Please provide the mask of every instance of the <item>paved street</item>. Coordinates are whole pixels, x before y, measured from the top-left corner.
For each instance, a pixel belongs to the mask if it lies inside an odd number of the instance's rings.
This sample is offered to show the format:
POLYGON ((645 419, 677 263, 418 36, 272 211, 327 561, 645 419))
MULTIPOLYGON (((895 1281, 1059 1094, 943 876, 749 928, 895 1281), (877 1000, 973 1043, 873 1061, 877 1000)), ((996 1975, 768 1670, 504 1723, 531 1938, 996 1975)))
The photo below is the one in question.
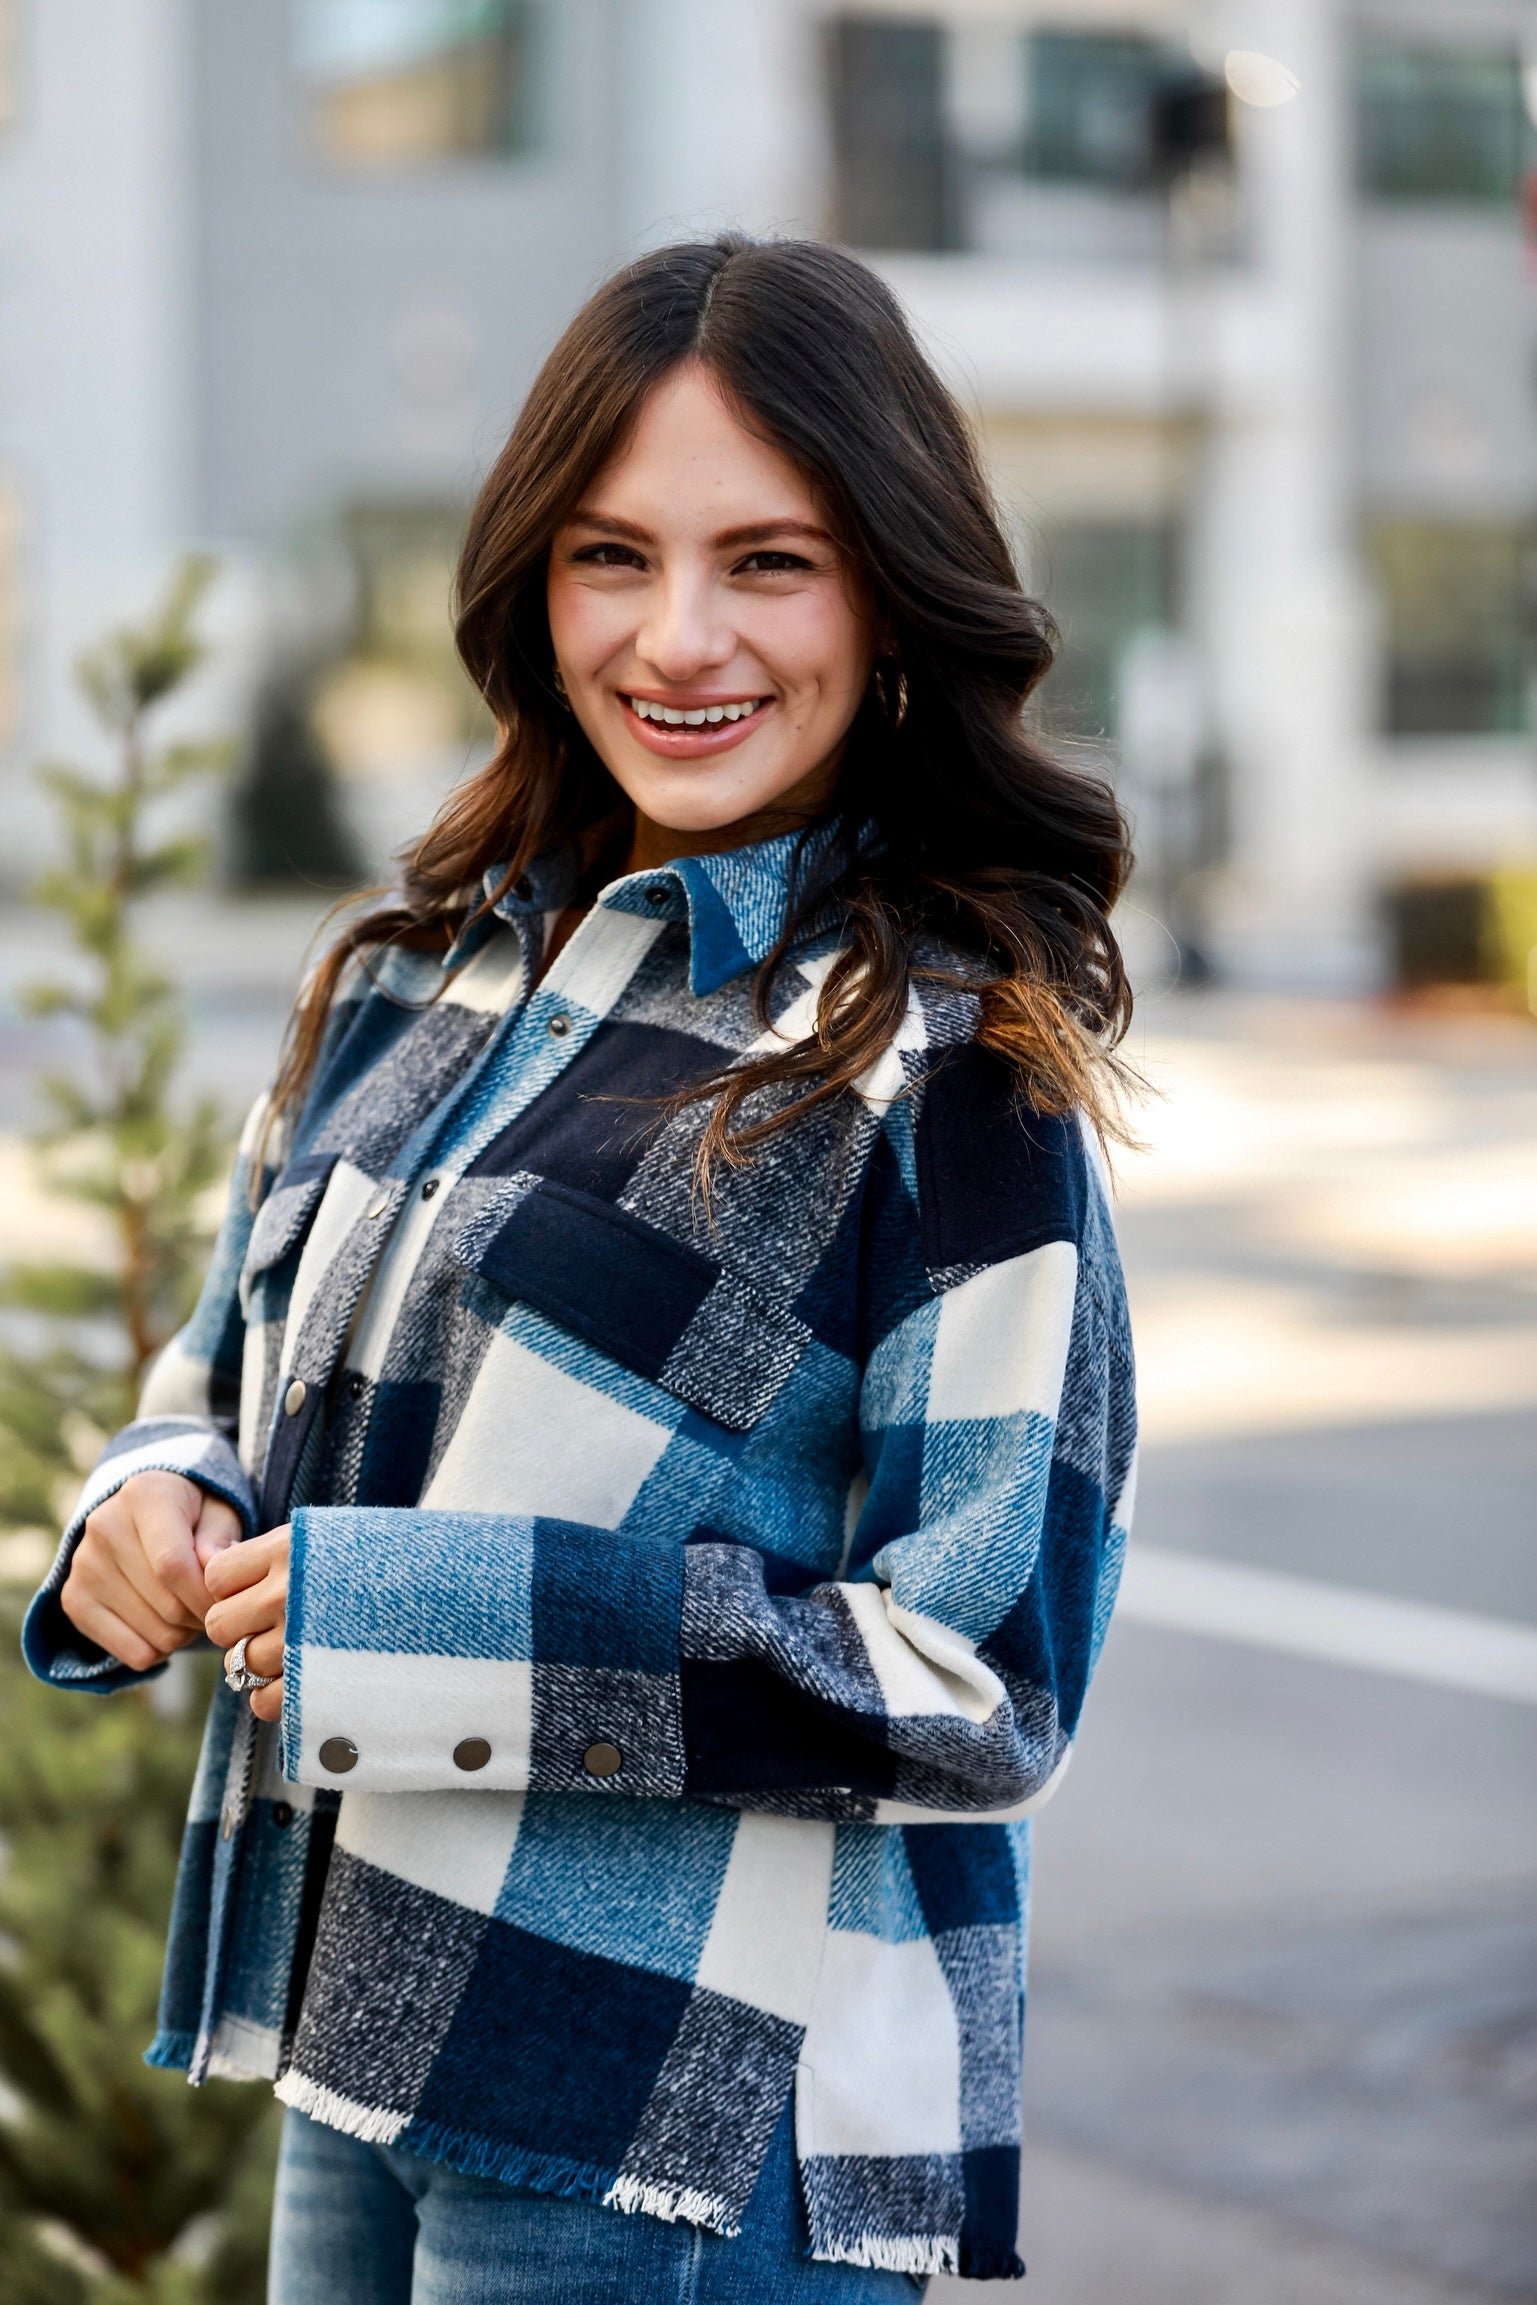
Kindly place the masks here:
MULTIPOLYGON (((1494 1688, 1530 1684, 1531 1646, 1500 1661, 1498 1628, 1537 1624, 1537 1030, 1516 1019, 1398 1016, 1345 1006, 1166 996, 1146 1001, 1133 1048, 1159 1094, 1144 1112, 1147 1151, 1121 1159, 1123 1235, 1136 1310, 1147 1441, 1136 1553, 1146 1572, 1112 1631, 1068 1786, 1041 1822, 1030 2039, 1025 2249, 1033 2305, 1438 2305, 1537 2296, 1537 1704, 1494 1688), (1330 1598, 1360 1596, 1337 1625, 1330 1598)), ((200 1060, 233 1105, 261 1079, 311 907, 168 911, 167 951, 192 974, 200 1060)), ((69 1228, 30 1200, 14 1139, 0 1139, 0 1254, 69 1228)), ((18 1126, 39 1034, 12 1026, 0 1042, 0 1130, 18 1126)), ((0 993, 36 964, 35 930, 0 918, 0 993)))
MULTIPOLYGON (((1248 1640, 1212 1639, 1122 1618, 1113 1628, 1072 1776, 1039 1828, 1024 2241, 1036 2305, 1393 2305, 1537 2294, 1537 1706, 1270 1649, 1262 1611, 1248 1640)), ((1192 999, 1148 1002, 1138 1045, 1164 1100, 1147 1111, 1148 1154, 1123 1163, 1123 1236, 1137 1315, 1147 1429, 1137 1548, 1282 1571, 1321 1584, 1537 1627, 1537 1030, 1511 1020, 1393 1018, 1345 1008, 1192 999)))

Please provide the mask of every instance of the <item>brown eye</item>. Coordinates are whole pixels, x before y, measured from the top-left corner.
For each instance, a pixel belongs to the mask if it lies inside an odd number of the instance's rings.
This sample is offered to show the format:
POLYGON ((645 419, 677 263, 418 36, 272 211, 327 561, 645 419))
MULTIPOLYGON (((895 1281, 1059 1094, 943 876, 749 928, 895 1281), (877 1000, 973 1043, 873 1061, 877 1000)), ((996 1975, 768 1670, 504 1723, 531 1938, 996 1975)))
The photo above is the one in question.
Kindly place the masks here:
POLYGON ((631 548, 617 543, 601 543, 582 548, 573 555, 575 563, 604 567, 638 567, 644 565, 640 555, 631 548))

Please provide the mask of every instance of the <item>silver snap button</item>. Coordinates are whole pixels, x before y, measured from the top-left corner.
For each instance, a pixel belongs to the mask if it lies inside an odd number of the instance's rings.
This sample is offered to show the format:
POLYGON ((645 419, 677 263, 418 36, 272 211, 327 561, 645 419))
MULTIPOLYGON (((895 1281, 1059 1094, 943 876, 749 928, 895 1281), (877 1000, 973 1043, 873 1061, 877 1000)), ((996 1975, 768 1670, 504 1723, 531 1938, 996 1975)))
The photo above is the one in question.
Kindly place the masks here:
POLYGON ((441 1179, 437 1177, 430 1177, 423 1181, 420 1190, 420 1196, 423 1201, 429 1200, 435 1196, 440 1187, 441 1179))
POLYGON ((601 1779, 610 1778, 618 1773, 623 1765, 623 1754, 616 1744, 606 1740, 599 1740, 589 1745, 582 1757, 582 1767, 588 1775, 601 1779))
POLYGON ((287 1387, 284 1397, 284 1406, 285 1414, 291 1417, 297 1415, 302 1408, 307 1397, 307 1386, 305 1382, 296 1378, 287 1387))
POLYGON ((325 1740, 320 1746, 318 1757, 321 1765, 328 1773, 341 1774, 349 1772, 356 1766, 359 1756, 355 1745, 349 1738, 334 1736, 325 1740))
POLYGON ((480 1736, 462 1739, 455 1747, 452 1755, 455 1766, 463 1771, 470 1772, 478 1771, 486 1766, 491 1756, 491 1747, 488 1741, 480 1736))
POLYGON ((571 1032, 571 1018, 562 1012, 551 1017, 548 1021, 547 1030, 552 1037, 565 1038, 571 1032))
POLYGON ((371 1203, 365 1212, 367 1220, 372 1221, 379 1219, 386 1213, 390 1205, 390 1200, 388 1194, 382 1194, 371 1203))

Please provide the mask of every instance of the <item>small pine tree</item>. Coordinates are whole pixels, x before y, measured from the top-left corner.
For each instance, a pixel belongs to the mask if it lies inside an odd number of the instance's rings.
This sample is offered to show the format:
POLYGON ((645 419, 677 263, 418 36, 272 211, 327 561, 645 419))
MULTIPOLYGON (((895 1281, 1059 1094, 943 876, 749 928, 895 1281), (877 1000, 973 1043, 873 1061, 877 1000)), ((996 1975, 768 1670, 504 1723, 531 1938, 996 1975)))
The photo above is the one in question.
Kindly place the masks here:
MULTIPOLYGON (((145 2068, 175 1861, 197 1742, 196 1707, 165 1699, 207 1689, 214 1660, 180 1662, 170 1681, 105 1700, 49 1691, 30 1681, 17 1655, 18 1609, 0 1608, 0 2246, 6 2305, 259 2305, 275 2108, 266 2091, 217 2083, 193 2093, 180 2076, 145 2068)), ((80 1069, 44 1079, 48 1118, 35 1137, 46 1189, 94 1209, 113 1247, 106 1263, 15 1263, 0 1278, 11 1338, 0 1351, 0 1521, 30 1525, 58 1516, 102 1437, 131 1414, 145 1368, 191 1308, 207 1243, 199 1206, 225 1166, 226 1142, 211 1099, 176 1111, 170 1094, 184 1035, 175 989, 139 947, 135 916, 147 896, 205 871, 206 843, 153 828, 163 800, 228 757, 220 745, 151 742, 151 723, 203 655, 193 626, 212 564, 187 559, 148 624, 119 632, 80 663, 79 683, 114 751, 106 777, 57 764, 42 771, 61 816, 68 862, 46 876, 37 894, 68 923, 78 971, 26 996, 32 1014, 70 1019, 86 1041, 80 1069)))

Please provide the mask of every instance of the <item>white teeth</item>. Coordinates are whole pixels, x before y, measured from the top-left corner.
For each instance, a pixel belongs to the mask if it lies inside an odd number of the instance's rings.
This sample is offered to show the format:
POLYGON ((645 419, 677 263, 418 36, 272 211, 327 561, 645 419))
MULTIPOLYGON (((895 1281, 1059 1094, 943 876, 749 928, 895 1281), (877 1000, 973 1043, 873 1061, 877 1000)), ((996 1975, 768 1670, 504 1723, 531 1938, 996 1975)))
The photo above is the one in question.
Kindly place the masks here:
POLYGON ((665 706, 650 700, 630 696, 627 700, 636 717, 642 720, 673 727, 686 726, 716 725, 723 721, 733 722, 750 717, 759 707, 761 699, 684 710, 665 706))

